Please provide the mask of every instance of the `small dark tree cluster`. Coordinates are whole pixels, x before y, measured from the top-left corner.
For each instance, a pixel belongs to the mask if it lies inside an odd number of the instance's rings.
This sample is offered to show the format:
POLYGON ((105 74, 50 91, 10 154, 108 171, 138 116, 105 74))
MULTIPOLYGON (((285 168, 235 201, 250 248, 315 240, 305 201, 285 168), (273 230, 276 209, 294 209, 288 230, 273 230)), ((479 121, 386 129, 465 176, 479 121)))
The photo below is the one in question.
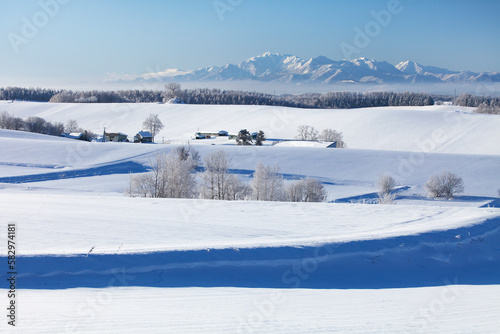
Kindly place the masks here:
POLYGON ((244 145, 242 146, 251 145, 253 142, 252 137, 249 131, 245 129, 241 129, 243 130, 240 130, 236 139, 238 145, 244 145))
POLYGON ((264 141, 266 140, 266 138, 264 133, 261 129, 257 134, 255 144, 257 146, 262 146, 264 141))

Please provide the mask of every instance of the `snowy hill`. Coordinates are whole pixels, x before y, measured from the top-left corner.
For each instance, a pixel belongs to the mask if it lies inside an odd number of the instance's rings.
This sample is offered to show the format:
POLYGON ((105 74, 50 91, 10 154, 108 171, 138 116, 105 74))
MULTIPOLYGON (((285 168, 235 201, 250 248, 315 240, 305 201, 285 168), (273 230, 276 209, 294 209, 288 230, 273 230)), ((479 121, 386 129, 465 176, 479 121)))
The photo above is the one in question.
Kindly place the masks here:
POLYGON ((422 82, 426 83, 447 82, 500 82, 500 74, 496 72, 482 73, 477 73, 466 71, 452 71, 432 66, 424 66, 411 61, 401 62, 395 66, 384 61, 378 61, 362 57, 357 59, 335 61, 323 56, 308 59, 304 59, 292 55, 267 52, 261 55, 251 58, 238 64, 228 64, 221 67, 211 66, 195 70, 180 72, 176 69, 170 69, 156 73, 150 73, 135 77, 128 76, 119 81, 134 81, 139 82, 163 79, 167 81, 214 81, 237 80, 253 80, 271 82, 318 83, 328 84, 352 82, 361 83, 371 82, 376 83, 409 83, 422 82))
POLYGON ((356 149, 471 154, 500 155, 500 132, 500 117, 471 113, 472 108, 449 106, 368 108, 347 110, 321 109, 307 110, 292 108, 257 106, 229 106, 154 104, 67 104, 24 102, 9 103, 0 100, 0 109, 20 117, 38 116, 54 122, 65 122, 70 119, 77 120, 79 125, 98 134, 102 133, 104 127, 110 132, 122 132, 132 137, 142 129, 142 123, 149 113, 158 114, 165 126, 164 130, 157 135, 157 142, 168 140, 175 142, 188 142, 197 130, 215 132, 224 130, 234 134, 245 128, 254 131, 263 130, 268 138, 293 139, 296 135, 298 126, 305 124, 313 126, 320 131, 325 128, 332 128, 343 133, 349 148, 356 149))
MULTIPOLYGON (((445 106, 343 110, 308 110, 276 107, 139 104, 58 104, 23 102, 0 102, 0 109, 20 117, 39 116, 51 121, 77 120, 79 125, 95 132, 118 131, 134 136, 149 113, 157 113, 166 127, 156 138, 173 144, 94 143, 0 129, 0 228, 7 232, 7 224, 16 222, 19 244, 19 323, 16 331, 0 323, 1 333, 68 333, 136 332, 209 333, 373 332, 382 333, 495 333, 498 328, 498 295, 500 283, 500 203, 498 198, 500 155, 500 116, 473 114, 470 108, 445 106), (248 183, 258 162, 279 166, 285 182, 306 177, 316 178, 328 189, 328 203, 299 203, 181 199, 128 198, 123 194, 129 183, 130 173, 146 173, 151 158, 188 142, 203 156, 221 149, 232 159, 231 172, 248 183), (344 132, 348 149, 333 149, 318 145, 295 145, 291 142, 260 147, 241 147, 224 138, 193 141, 194 131, 227 131, 234 134, 241 129, 262 130, 272 139, 293 138, 300 124, 309 124, 320 130, 328 127, 344 132), (465 192, 452 200, 436 200, 426 197, 423 185, 429 176, 446 169, 464 178, 465 192), (376 179, 384 172, 394 176, 398 182, 396 205, 368 205, 377 195, 376 179)), ((0 260, 7 263, 6 246, 0 252, 0 260)), ((367 60, 362 67, 385 66, 367 60)), ((7 296, 7 280, 3 280, 0 291, 7 296)), ((254 64, 257 74, 265 69, 254 64)))

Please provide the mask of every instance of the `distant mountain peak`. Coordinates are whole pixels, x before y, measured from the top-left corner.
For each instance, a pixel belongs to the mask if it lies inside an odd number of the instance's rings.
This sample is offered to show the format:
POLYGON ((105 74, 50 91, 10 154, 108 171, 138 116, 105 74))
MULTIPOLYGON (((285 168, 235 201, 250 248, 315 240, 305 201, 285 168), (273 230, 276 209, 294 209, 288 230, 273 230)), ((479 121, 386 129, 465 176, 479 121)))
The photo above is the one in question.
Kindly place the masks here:
POLYGON ((288 54, 275 53, 268 51, 260 55, 251 58, 238 64, 229 64, 219 67, 211 66, 192 71, 166 70, 161 72, 138 76, 127 76, 122 79, 113 79, 120 81, 145 81, 152 80, 177 81, 209 81, 232 80, 253 80, 271 82, 318 83, 326 84, 339 83, 405 83, 430 82, 434 83, 445 82, 500 82, 500 75, 494 72, 484 73, 477 73, 466 71, 457 72, 433 66, 425 66, 410 60, 402 61, 395 66, 385 61, 379 61, 365 57, 360 57, 356 59, 335 61, 324 56, 305 59, 288 54))

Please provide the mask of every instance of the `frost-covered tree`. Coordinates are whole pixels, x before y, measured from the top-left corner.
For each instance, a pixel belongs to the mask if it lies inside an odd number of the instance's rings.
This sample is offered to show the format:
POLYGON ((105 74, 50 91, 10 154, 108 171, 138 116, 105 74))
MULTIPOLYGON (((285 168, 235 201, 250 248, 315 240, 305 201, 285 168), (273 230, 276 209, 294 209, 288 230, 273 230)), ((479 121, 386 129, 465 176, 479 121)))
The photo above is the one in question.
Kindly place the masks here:
POLYGON ((227 188, 225 199, 228 200, 245 200, 250 196, 251 192, 251 188, 246 184, 239 179, 237 175, 233 174, 229 174, 226 182, 227 188))
POLYGON ((245 129, 241 129, 243 130, 240 130, 236 139, 238 145, 251 145, 252 141, 252 137, 249 131, 245 129))
POLYGON ((385 194, 379 194, 379 198, 378 203, 380 204, 384 204, 388 205, 390 204, 394 204, 395 198, 396 200, 396 195, 391 193, 387 193, 385 194))
POLYGON ((380 196, 384 195, 389 194, 393 191, 396 185, 396 180, 391 176, 387 174, 382 174, 378 179, 376 185, 379 191, 380 192, 378 192, 380 196))
POLYGON ((464 192, 464 184, 462 178, 450 172, 445 171, 440 174, 434 175, 429 178, 425 185, 425 188, 431 197, 445 197, 450 200, 456 194, 464 192))
POLYGON ((262 146, 264 141, 266 140, 266 138, 264 132, 261 130, 257 133, 255 145, 258 146, 262 146))
POLYGON ((392 193, 396 185, 396 180, 391 176, 387 174, 383 174, 379 176, 376 185, 378 189, 379 204, 393 204, 396 197, 396 195, 392 193))
POLYGON ((160 198, 193 198, 196 193, 196 180, 193 174, 193 163, 190 157, 184 160, 180 159, 178 154, 172 151, 167 155, 163 154, 157 155, 150 161, 152 172, 135 176, 131 176, 130 189, 126 192, 133 196, 149 197, 160 198))
POLYGON ((153 141, 154 143, 154 138, 164 127, 163 123, 161 121, 158 114, 150 114, 143 123, 143 128, 149 130, 153 137, 153 141))
POLYGON ((327 197, 327 193, 322 184, 318 180, 309 177, 304 179, 293 182, 286 187, 287 199, 292 202, 321 202, 325 201, 327 197))
POLYGON ((252 190, 252 199, 259 201, 284 201, 286 198, 285 189, 282 175, 279 174, 280 169, 276 164, 274 167, 266 166, 259 162, 257 165, 250 185, 252 190))
POLYGON ((319 139, 323 141, 332 142, 337 142, 337 147, 340 148, 344 148, 347 146, 346 145, 343 138, 343 133, 337 131, 333 129, 324 129, 319 136, 319 139))
POLYGON ((178 98, 182 98, 182 92, 181 85, 175 82, 171 82, 165 85, 164 102, 168 102, 170 99, 180 97, 178 98))
POLYGON ((299 140, 318 140, 319 136, 319 132, 313 127, 308 125, 300 125, 297 130, 297 134, 296 139, 299 140))
POLYGON ((4 111, 0 113, 0 128, 4 129, 8 129, 12 130, 13 128, 14 117, 9 114, 8 112, 4 111))
POLYGON ((228 192, 228 184, 230 176, 229 170, 231 162, 231 160, 224 151, 221 150, 214 152, 205 157, 204 162, 205 171, 201 174, 201 186, 200 197, 204 199, 226 200, 229 196, 228 192))

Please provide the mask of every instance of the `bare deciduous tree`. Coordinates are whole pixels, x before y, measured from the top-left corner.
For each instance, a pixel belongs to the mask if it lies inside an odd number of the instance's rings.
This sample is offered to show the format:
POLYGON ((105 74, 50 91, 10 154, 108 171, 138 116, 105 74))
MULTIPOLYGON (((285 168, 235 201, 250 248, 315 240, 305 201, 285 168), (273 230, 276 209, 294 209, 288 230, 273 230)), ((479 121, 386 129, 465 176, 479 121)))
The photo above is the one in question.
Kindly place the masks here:
POLYGON ((276 164, 274 167, 264 166, 260 161, 256 167, 255 173, 253 174, 253 178, 251 182, 252 194, 252 199, 260 201, 281 201, 285 200, 285 191, 283 179, 282 175, 279 174, 280 169, 276 164))
POLYGON ((193 164, 193 169, 194 169, 202 164, 200 155, 198 151, 193 147, 190 145, 182 145, 177 147, 173 150, 179 157, 179 159, 184 160, 191 159, 191 160, 193 164))
POLYGON ((347 147, 343 139, 343 133, 337 131, 333 129, 324 129, 319 136, 319 139, 323 141, 332 142, 337 142, 337 147, 339 148, 343 148, 347 147))
POLYGON ((425 188, 431 197, 445 197, 450 200, 456 194, 464 192, 464 184, 462 178, 450 172, 443 172, 440 174, 434 175, 429 178, 425 185, 425 188))
POLYGON ((78 122, 75 120, 71 119, 69 120, 68 120, 65 126, 65 131, 69 133, 76 132, 81 132, 81 130, 78 125, 78 122))
POLYGON ((25 120, 25 124, 26 128, 29 132, 40 133, 44 133, 45 129, 47 123, 43 118, 35 116, 30 116, 25 120))
POLYGON ((193 173, 193 163, 189 157, 183 161, 176 152, 172 151, 167 155, 156 155, 150 162, 153 171, 145 174, 135 175, 131 176, 130 188, 127 192, 132 196, 150 197, 159 198, 194 198, 196 191, 196 181, 193 173))
POLYGON ((164 127, 164 126, 160 119, 158 114, 150 114, 143 123, 143 127, 148 130, 149 130, 153 137, 153 141, 154 143, 154 138, 164 127))
POLYGON ((251 192, 251 188, 240 180, 236 174, 230 174, 226 182, 227 186, 226 199, 229 200, 245 200, 250 196, 251 192))
POLYGON ((230 176, 229 171, 231 160, 224 151, 220 150, 215 152, 214 152, 205 157, 204 161, 205 171, 200 178, 202 182, 200 196, 205 199, 225 200, 229 198, 228 191, 228 184, 230 176))
POLYGON ((171 82, 166 85, 165 86, 165 97, 164 95, 165 102, 167 102, 171 99, 179 97, 180 99, 182 96, 182 91, 181 86, 179 83, 173 82, 171 82))
POLYGON ((287 195, 287 199, 292 202, 321 202, 325 201, 327 197, 327 193, 323 186, 320 182, 313 178, 308 178, 303 179, 292 183, 286 188, 287 195))
POLYGON ((379 190, 379 196, 381 196, 389 194, 393 191, 396 185, 396 180, 391 176, 386 174, 382 174, 378 179, 376 185, 379 190))
POLYGON ((318 140, 319 134, 317 130, 315 130, 315 128, 308 125, 300 125, 297 130, 297 134, 296 139, 301 140, 318 140))

